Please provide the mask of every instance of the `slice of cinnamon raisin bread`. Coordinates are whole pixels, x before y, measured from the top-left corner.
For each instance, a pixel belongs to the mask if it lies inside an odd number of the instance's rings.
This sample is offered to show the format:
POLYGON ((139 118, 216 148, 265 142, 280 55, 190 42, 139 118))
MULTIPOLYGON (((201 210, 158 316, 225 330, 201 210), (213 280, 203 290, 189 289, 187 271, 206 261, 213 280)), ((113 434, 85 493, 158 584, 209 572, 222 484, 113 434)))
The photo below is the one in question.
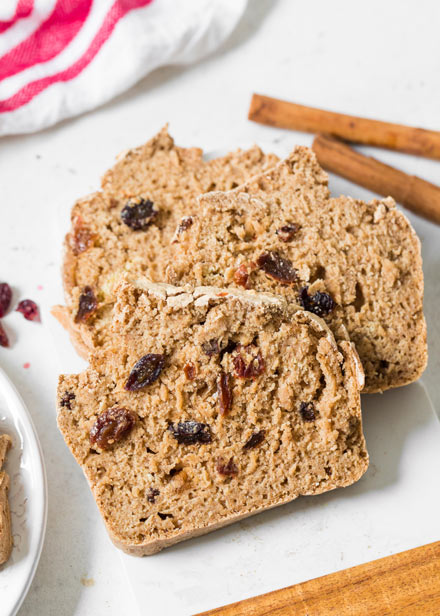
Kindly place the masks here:
POLYGON ((96 351, 87 370, 80 374, 60 376, 58 391, 58 424, 70 449, 86 475, 113 542, 126 552, 138 555, 150 555, 174 543, 201 534, 304 495, 317 494, 354 483, 365 471, 369 463, 362 431, 359 394, 363 381, 362 367, 349 340, 338 344, 322 319, 278 297, 251 291, 180 287, 152 283, 145 279, 132 283, 124 281, 119 288, 114 309, 113 333, 106 346, 96 351))
POLYGON ((0 437, 0 565, 4 563, 8 560, 11 553, 13 544, 12 539, 11 524, 10 509, 8 500, 8 496, 10 481, 8 474, 2 469, 6 458, 7 453, 12 444, 12 440, 10 436, 6 434, 1 434, 0 437))
POLYGON ((272 169, 251 179, 238 189, 226 193, 216 192, 200 197, 196 206, 192 225, 178 234, 179 263, 168 273, 168 280, 176 284, 191 282, 197 285, 238 286, 281 294, 325 319, 336 334, 346 328, 359 353, 366 375, 366 392, 377 392, 409 383, 417 379, 424 370, 427 360, 426 329, 423 311, 423 275, 419 240, 406 217, 398 210, 391 198, 366 203, 346 197, 332 198, 323 190, 318 190, 324 181, 314 154, 304 147, 297 147, 288 159, 281 162, 272 169), (314 171, 318 185, 313 189, 309 189, 311 170, 307 184, 297 178, 304 175, 304 159, 314 171))
MULTIPOLYGON (((198 195, 213 190, 226 190, 234 188, 256 173, 274 165, 279 160, 273 154, 266 155, 256 146, 246 151, 236 151, 216 160, 204 161, 200 148, 183 148, 177 147, 165 128, 146 144, 125 153, 103 177, 101 190, 78 201, 72 209, 72 228, 66 238, 63 274, 66 302, 66 307, 55 307, 53 313, 70 332, 76 348, 86 358, 89 349, 101 345, 106 336, 106 331, 113 302, 113 289, 121 273, 126 272, 136 275, 146 274, 154 280, 163 280, 165 267, 172 261, 172 238, 177 224, 198 195)), ((188 218, 183 224, 189 226, 192 220, 188 218)))

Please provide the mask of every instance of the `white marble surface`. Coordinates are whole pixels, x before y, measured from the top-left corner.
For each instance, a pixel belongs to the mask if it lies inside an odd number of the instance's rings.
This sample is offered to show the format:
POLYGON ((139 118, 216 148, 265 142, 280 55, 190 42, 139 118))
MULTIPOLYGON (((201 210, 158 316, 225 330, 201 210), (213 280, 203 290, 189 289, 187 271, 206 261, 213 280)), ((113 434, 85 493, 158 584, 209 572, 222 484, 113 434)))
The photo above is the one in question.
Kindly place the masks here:
MULTIPOLYGON (((250 0, 249 8, 233 38, 213 57, 189 68, 168 68, 157 71, 129 92, 96 111, 35 135, 0 139, 0 278, 12 282, 16 296, 33 298, 42 306, 43 325, 25 322, 19 314, 11 314, 5 322, 14 344, 11 350, 0 349, 0 363, 18 387, 34 419, 45 453, 49 486, 49 514, 46 540, 40 566, 19 616, 109 615, 131 613, 129 596, 117 554, 106 537, 84 479, 64 445, 55 425, 54 391, 59 367, 48 328, 50 306, 60 298, 59 255, 61 239, 56 227, 58 214, 78 197, 98 187, 98 179, 120 150, 147 140, 165 121, 181 145, 200 145, 207 149, 252 141, 276 142, 288 149, 295 143, 311 143, 311 136, 266 128, 247 122, 246 115, 251 93, 255 91, 335 110, 439 129, 440 117, 440 39, 438 35, 440 4, 434 0, 395 0, 360 3, 347 0, 299 2, 295 0, 250 0)), ((429 330, 430 362, 423 379, 438 411, 440 404, 438 377, 440 362, 440 327, 436 318, 440 301, 440 229, 414 216, 410 217, 422 240, 426 282, 426 312, 429 330)), ((440 184, 440 163, 378 150, 372 153, 386 162, 440 184)), ((345 192, 358 197, 370 198, 371 194, 332 175, 331 187, 334 194, 345 192)))

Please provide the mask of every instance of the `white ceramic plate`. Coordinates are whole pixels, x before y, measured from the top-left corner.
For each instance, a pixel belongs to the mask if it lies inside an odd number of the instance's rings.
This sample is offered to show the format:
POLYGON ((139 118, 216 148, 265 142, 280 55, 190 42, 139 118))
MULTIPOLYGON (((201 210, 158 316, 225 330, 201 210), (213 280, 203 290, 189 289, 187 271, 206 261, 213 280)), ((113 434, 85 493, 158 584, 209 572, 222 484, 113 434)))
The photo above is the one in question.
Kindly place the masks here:
POLYGON ((20 607, 28 591, 37 567, 43 545, 47 515, 47 490, 45 468, 38 438, 30 416, 19 394, 4 372, 0 368, 0 432, 6 432, 12 437, 13 445, 7 456, 6 469, 10 477, 11 483, 9 496, 11 511, 13 539, 14 545, 10 559, 0 567, 0 616, 14 616, 20 607))

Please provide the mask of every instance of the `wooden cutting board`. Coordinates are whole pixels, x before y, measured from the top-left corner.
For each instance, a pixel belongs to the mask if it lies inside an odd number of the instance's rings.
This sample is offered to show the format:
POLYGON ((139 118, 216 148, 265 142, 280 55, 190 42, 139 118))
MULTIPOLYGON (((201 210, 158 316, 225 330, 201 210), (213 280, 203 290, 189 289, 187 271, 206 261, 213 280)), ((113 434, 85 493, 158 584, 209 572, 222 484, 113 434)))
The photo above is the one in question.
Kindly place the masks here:
POLYGON ((417 548, 292 586, 199 614, 201 616, 360 616, 412 615, 435 616, 440 615, 440 541, 417 548))

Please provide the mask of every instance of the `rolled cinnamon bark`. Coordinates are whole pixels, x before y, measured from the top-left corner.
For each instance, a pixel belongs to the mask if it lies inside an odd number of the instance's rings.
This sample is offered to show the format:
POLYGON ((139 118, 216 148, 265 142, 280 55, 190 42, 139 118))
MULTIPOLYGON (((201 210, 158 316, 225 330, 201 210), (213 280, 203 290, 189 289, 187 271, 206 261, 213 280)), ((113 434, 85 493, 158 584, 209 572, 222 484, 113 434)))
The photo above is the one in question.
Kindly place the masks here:
POLYGON ((383 163, 374 158, 365 156, 354 150, 342 142, 332 137, 324 135, 318 135, 315 139, 312 147, 321 165, 326 169, 384 196, 391 196, 397 201, 415 213, 440 225, 440 187, 415 176, 410 175, 383 163))
POLYGON ((435 159, 440 159, 440 132, 352 116, 300 105, 293 103, 257 94, 253 94, 248 116, 250 120, 273 126, 306 132, 331 134, 344 140, 397 150, 435 159))

